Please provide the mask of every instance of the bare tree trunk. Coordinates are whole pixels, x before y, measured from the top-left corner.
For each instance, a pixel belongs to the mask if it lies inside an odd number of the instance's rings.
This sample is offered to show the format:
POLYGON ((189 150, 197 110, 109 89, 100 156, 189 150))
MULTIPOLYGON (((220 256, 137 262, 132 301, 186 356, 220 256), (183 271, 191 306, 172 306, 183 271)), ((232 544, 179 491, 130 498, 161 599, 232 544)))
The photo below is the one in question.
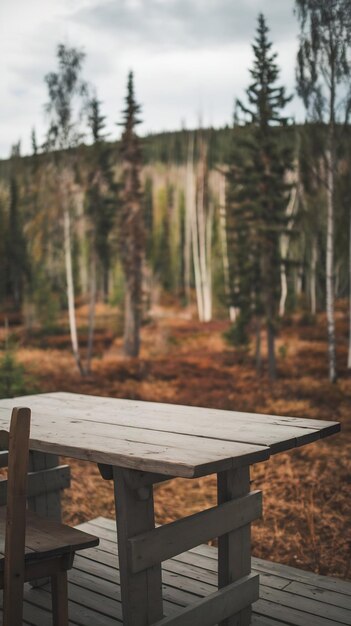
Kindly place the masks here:
MULTIPOLYGON (((226 180, 225 175, 221 173, 219 180, 219 226, 221 245, 224 280, 224 285, 225 295, 229 304, 231 293, 230 284, 229 262, 228 251, 227 232, 226 219, 226 180)), ((229 317, 231 322, 235 322, 237 315, 236 309, 231 305, 229 305, 229 317)))
POLYGON ((311 249, 311 259, 310 282, 310 301, 311 311, 312 315, 315 315, 317 310, 316 287, 316 278, 317 256, 317 244, 316 239, 317 238, 313 237, 311 249))
POLYGON ((75 193, 75 203, 74 201, 76 212, 76 231, 79 244, 78 264, 79 278, 79 283, 81 291, 84 297, 87 297, 89 290, 89 275, 88 266, 89 264, 88 253, 87 230, 86 217, 84 213, 84 194, 81 189, 80 191, 75 193))
POLYGON ((275 346, 275 331, 273 323, 270 319, 267 322, 267 331, 268 353, 268 371, 270 380, 276 380, 276 369, 275 346))
POLYGON ((303 268, 302 264, 299 264, 296 275, 296 294, 298 298, 301 298, 302 293, 303 289, 303 268))
POLYGON ((349 243, 349 338, 348 357, 348 361, 347 365, 348 369, 351 369, 351 211, 350 213, 350 222, 349 243))
POLYGON ((297 186, 292 189, 286 211, 286 215, 289 219, 287 225, 287 231, 280 237, 280 249, 282 261, 280 268, 281 288, 281 294, 279 306, 279 315, 281 316, 285 315, 286 301, 288 293, 288 288, 286 272, 286 263, 288 255, 290 240, 290 232, 292 229, 294 221, 293 216, 296 211, 297 195, 297 186))
POLYGON ((262 280, 263 298, 266 322, 268 356, 268 371, 270 380, 275 380, 276 378, 275 336, 275 293, 274 286, 271 279, 274 273, 274 264, 275 260, 274 255, 274 251, 269 241, 266 241, 262 248, 261 256, 262 270, 262 280))
MULTIPOLYGON (((194 140, 193 137, 189 144, 187 171, 186 205, 187 221, 189 228, 190 240, 194 269, 195 286, 198 314, 200 321, 204 321, 204 305, 203 296, 200 257, 198 232, 199 234, 198 216, 196 202, 196 187, 194 167, 194 140)), ((189 272, 188 280, 190 289, 190 266, 185 273, 189 272)))
POLYGON ((108 303, 109 289, 109 270, 108 266, 104 263, 102 270, 103 290, 103 299, 105 303, 108 303))
POLYGON ((199 167, 197 197, 197 205, 196 203, 197 215, 198 233, 197 233, 199 248, 200 272, 200 287, 202 292, 203 310, 203 321, 208 323, 212 318, 212 296, 211 273, 212 228, 212 222, 213 214, 212 203, 209 204, 207 190, 207 149, 206 144, 202 141, 199 167))
POLYGON ((199 253, 198 232, 198 226, 196 206, 195 189, 195 181, 193 176, 193 198, 190 205, 191 215, 191 224, 192 246, 194 269, 195 283, 195 287, 199 320, 204 322, 204 313, 203 292, 201 286, 201 269, 199 253))
POLYGON ((260 375, 262 371, 262 365, 261 344, 261 321, 259 317, 256 317, 255 323, 256 339, 255 357, 256 367, 256 372, 260 375))
POLYGON ((194 200, 193 196, 194 192, 193 188, 194 184, 193 180, 194 176, 194 134, 192 133, 189 138, 187 167, 186 172, 186 195, 185 218, 184 254, 184 278, 185 294, 189 303, 190 297, 191 266, 192 224, 192 204, 194 200))
POLYGON ((90 288, 89 311, 88 334, 87 354, 86 367, 87 374, 91 372, 91 362, 93 350, 95 319, 96 291, 96 255, 95 250, 92 253, 91 261, 90 276, 90 288))
POLYGON ((212 318, 212 241, 213 227, 214 209, 214 205, 212 201, 210 201, 209 204, 206 222, 206 277, 207 279, 205 283, 205 315, 206 321, 210 321, 212 318))
MULTIPOLYGON (((76 323, 75 310, 74 282, 73 279, 72 255, 71 246, 71 232, 69 208, 67 205, 67 199, 65 199, 64 204, 64 248, 66 273, 67 293, 68 307, 69 321, 71 341, 73 354, 81 375, 84 375, 84 369, 82 365, 80 357, 78 339, 76 323)), ((67 190, 63 190, 63 194, 67 194, 67 190)))
POLYGON ((327 321, 328 343, 329 378, 331 382, 335 382, 337 377, 336 370, 335 326, 334 307, 334 214, 334 166, 335 168, 332 140, 331 138, 329 148, 326 155, 327 167, 327 233, 326 256, 326 305, 327 321))
POLYGON ((139 303, 134 301, 133 296, 133 287, 127 283, 125 293, 125 311, 124 334, 124 352, 127 356, 136 357, 139 355, 140 345, 140 308, 139 303))

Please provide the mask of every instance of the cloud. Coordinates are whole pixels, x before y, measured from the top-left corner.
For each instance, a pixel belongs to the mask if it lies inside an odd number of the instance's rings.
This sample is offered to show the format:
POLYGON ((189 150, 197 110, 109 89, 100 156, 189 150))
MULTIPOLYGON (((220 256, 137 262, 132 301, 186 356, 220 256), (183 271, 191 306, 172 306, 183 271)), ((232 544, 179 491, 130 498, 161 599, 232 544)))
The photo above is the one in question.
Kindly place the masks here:
POLYGON ((253 36, 258 13, 263 10, 268 15, 270 24, 276 35, 276 40, 281 40, 291 33, 291 21, 286 17, 292 17, 292 3, 276 0, 237 0, 119 0, 107 0, 97 2, 76 12, 72 19, 76 22, 85 25, 96 31, 103 31, 127 47, 132 47, 141 43, 145 48, 162 49, 210 47, 245 41, 253 36))
MULTIPOLYGON (((86 55, 84 77, 95 85, 106 115, 111 139, 117 137, 120 130, 115 124, 120 120, 128 69, 135 70, 137 96, 143 107, 143 122, 141 132, 180 128, 181 120, 185 120, 188 127, 195 126, 201 112, 205 124, 223 125, 231 122, 234 98, 242 95, 249 81, 249 67, 252 61, 251 45, 255 32, 258 12, 263 11, 267 17, 275 50, 279 53, 278 61, 282 68, 281 81, 293 91, 297 25, 293 12, 294 0, 73 0, 1 0, 0 5, 0 21, 1 25, 0 50, 2 61, 0 133, 0 159, 8 155, 12 143, 22 137, 24 152, 29 149, 31 127, 35 126, 41 141, 47 125, 42 108, 48 97, 43 76, 56 68, 56 47, 59 42, 84 48, 86 55)), ((295 98, 288 113, 298 113, 301 108, 295 98)))

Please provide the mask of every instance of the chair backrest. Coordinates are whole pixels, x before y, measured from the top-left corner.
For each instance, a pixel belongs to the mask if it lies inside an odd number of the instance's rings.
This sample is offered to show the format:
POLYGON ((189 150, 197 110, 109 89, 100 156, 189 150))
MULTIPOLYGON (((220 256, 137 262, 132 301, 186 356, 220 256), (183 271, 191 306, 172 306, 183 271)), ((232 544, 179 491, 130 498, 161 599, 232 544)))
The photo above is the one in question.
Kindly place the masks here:
POLYGON ((27 479, 29 452, 29 444, 31 413, 30 408, 14 408, 12 412, 9 433, 1 431, 0 442, 1 446, 8 449, 8 478, 5 547, 4 580, 4 626, 6 622, 6 605, 13 606, 13 602, 18 604, 18 615, 22 615, 23 586, 24 582, 25 546, 26 508, 27 492, 27 479))

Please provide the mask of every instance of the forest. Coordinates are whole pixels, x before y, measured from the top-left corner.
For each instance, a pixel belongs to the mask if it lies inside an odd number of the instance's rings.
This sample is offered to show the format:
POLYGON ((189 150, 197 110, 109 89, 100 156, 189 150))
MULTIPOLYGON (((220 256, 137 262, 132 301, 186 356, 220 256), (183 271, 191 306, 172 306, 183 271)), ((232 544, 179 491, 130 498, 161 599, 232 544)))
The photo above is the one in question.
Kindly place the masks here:
MULTIPOLYGON (((339 439, 281 455, 267 468, 258 468, 254 483, 267 486, 266 516, 254 529, 254 546, 257 555, 343 577, 350 577, 347 520, 350 510, 347 486, 350 447, 351 349, 351 22, 350 2, 316 3, 296 1, 300 32, 296 71, 296 93, 304 104, 305 121, 297 123, 283 111, 292 97, 281 82, 279 62, 264 15, 258 17, 246 93, 233 101, 233 117, 224 128, 201 127, 139 136, 138 125, 144 114, 133 71, 127 76, 125 108, 113 120, 123 128, 120 140, 105 134, 104 103, 84 77, 85 54, 76 46, 57 45, 57 66, 45 77, 47 134, 42 138, 31 128, 32 155, 21 155, 21 143, 16 136, 8 159, 0 161, 0 398, 55 389, 276 414, 340 420, 344 429, 339 439), (333 501, 329 518, 325 516, 324 502, 333 501), (323 541, 328 533, 339 536, 336 549, 333 540, 323 541), (292 518, 289 528, 284 527, 287 514, 292 518), (268 491, 275 475, 276 491, 268 491), (317 494, 317 479, 324 484, 317 494), (277 501, 285 502, 277 514, 277 501)), ((203 499, 213 503, 214 483, 202 478, 190 491, 185 485, 174 492, 169 484, 158 486, 157 520, 176 518, 179 507, 191 511, 203 499)), ((97 475, 92 467, 81 480, 81 464, 77 462, 75 490, 66 497, 66 518, 78 522, 91 517, 91 510, 112 515, 112 495, 106 484, 106 499, 80 506, 80 517, 74 517, 74 505, 97 475)))

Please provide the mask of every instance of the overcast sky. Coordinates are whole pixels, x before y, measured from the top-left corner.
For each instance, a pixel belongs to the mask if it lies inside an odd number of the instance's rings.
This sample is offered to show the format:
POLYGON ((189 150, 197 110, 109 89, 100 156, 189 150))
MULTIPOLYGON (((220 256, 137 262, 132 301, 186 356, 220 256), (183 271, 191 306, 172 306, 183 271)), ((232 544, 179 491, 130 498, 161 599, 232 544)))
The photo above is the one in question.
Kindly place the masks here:
MULTIPOLYGON (((0 53, 1 57, 0 130, 0 158, 7 157, 12 144, 21 138, 23 153, 29 151, 31 127, 36 126, 39 142, 43 137, 46 126, 43 106, 47 98, 44 75, 56 68, 55 52, 59 42, 84 48, 86 55, 84 77, 96 86, 98 96, 102 101, 112 139, 119 137, 120 129, 115 125, 120 119, 128 69, 135 71, 136 95, 143 108, 142 132, 179 129, 183 125, 189 128, 196 126, 200 116, 204 125, 222 126, 232 121, 234 98, 242 96, 249 80, 248 69, 252 61, 251 45, 255 32, 257 16, 261 10, 266 15, 281 68, 281 81, 293 91, 297 40, 297 28, 293 0, 0 0, 0 53)), ((295 97, 287 111, 299 118, 303 116, 302 105, 295 97)))

